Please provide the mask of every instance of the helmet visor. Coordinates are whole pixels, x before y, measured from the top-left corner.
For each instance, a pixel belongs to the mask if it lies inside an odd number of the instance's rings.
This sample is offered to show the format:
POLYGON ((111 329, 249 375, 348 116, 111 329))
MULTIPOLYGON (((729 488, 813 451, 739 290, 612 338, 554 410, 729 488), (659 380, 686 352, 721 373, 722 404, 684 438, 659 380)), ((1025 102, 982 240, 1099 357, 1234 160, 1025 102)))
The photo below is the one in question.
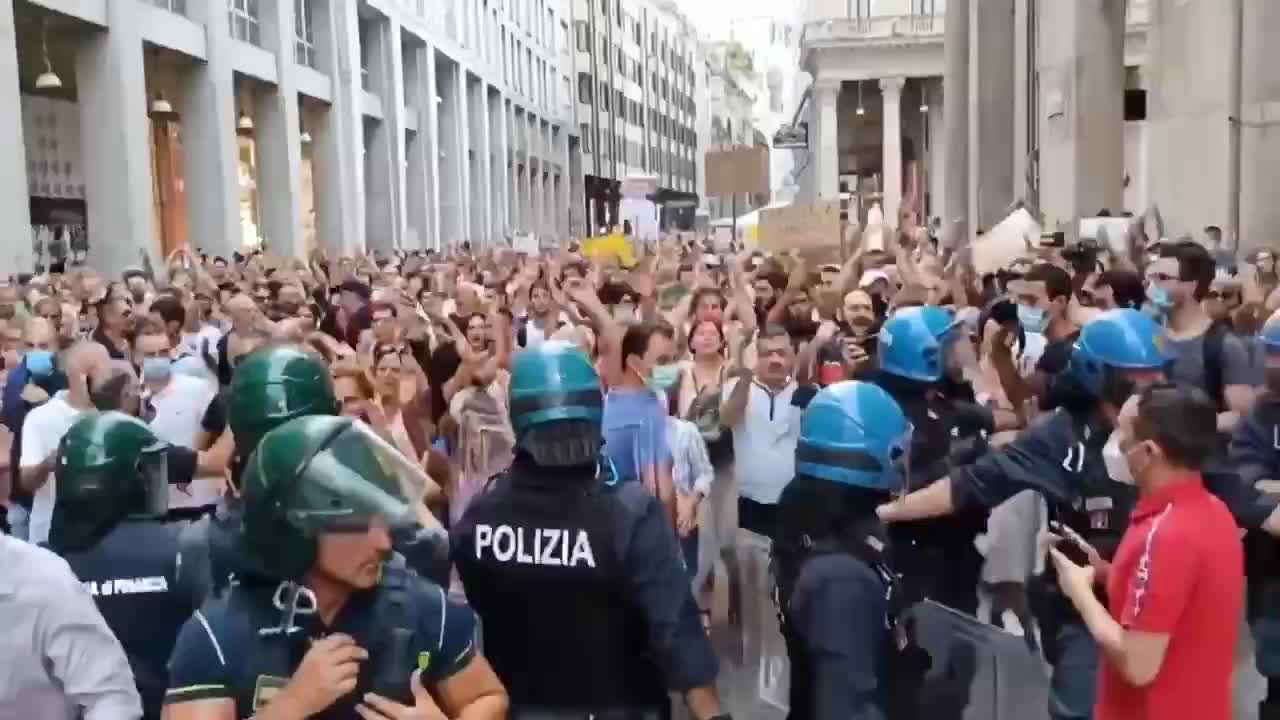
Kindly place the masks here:
POLYGON ((305 481, 299 485, 304 496, 288 514, 291 523, 307 532, 363 532, 376 523, 395 529, 423 521, 428 514, 423 501, 430 480, 423 470, 358 420, 335 436, 304 468, 305 481))
POLYGON ((168 460, 167 447, 162 447, 149 450, 139 457, 138 464, 138 472, 142 479, 146 491, 147 513, 154 516, 164 515, 168 510, 169 464, 168 460))
POLYGON ((890 472, 896 474, 899 480, 897 484, 900 489, 898 495, 904 496, 911 492, 911 482, 912 476, 911 472, 912 462, 911 453, 914 428, 911 423, 907 423, 904 431, 900 437, 889 446, 889 456, 891 464, 890 472))

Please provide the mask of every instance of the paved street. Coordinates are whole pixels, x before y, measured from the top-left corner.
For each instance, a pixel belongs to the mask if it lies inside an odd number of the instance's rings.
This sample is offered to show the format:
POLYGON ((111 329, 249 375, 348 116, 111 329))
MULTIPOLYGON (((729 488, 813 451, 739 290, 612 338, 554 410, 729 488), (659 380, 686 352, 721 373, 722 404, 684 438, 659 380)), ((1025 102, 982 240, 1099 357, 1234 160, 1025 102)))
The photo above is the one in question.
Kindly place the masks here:
MULTIPOLYGON (((751 720, 784 720, 785 712, 759 701, 757 690, 757 679, 753 669, 741 667, 733 662, 722 662, 719 686, 725 709, 735 717, 751 720)), ((1253 666, 1252 641, 1245 632, 1238 647, 1235 680, 1235 707, 1234 720, 1257 720, 1257 705, 1265 693, 1265 685, 1253 666)), ((675 717, 682 720, 688 716, 683 710, 681 702, 677 701, 675 717)), ((1047 711, 1042 715, 1032 718, 1018 718, 1009 720, 1047 720, 1047 711)), ((964 720, 994 720, 967 716, 964 720)))

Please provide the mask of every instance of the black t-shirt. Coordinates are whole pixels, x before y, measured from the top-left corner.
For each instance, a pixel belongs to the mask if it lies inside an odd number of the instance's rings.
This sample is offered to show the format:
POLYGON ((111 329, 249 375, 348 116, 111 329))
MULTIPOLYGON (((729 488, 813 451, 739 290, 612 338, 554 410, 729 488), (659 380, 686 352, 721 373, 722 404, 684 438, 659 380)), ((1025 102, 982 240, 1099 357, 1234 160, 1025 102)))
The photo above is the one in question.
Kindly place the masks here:
POLYGON ((227 403, 224 390, 213 397, 201 418, 201 429, 215 436, 221 435, 227 427, 227 403))
POLYGON ((104 346, 108 352, 110 357, 115 360, 128 360, 125 350, 118 348, 108 336, 106 336, 102 329, 97 329, 91 336, 92 341, 104 346))
POLYGON ((1055 375, 1063 371, 1067 368, 1078 333, 1073 333, 1069 336, 1061 340, 1047 342, 1043 351, 1036 364, 1036 370, 1049 375, 1055 375))

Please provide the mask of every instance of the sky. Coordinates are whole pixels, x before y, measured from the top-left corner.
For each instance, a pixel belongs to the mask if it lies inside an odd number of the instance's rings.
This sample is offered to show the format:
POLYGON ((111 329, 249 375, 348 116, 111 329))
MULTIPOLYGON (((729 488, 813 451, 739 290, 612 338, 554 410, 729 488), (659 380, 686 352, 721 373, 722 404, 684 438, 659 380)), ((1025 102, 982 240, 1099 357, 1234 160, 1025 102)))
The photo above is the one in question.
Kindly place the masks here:
POLYGON ((704 36, 716 37, 718 28, 727 31, 722 23, 728 18, 778 15, 790 2, 775 0, 679 0, 679 6, 704 36))

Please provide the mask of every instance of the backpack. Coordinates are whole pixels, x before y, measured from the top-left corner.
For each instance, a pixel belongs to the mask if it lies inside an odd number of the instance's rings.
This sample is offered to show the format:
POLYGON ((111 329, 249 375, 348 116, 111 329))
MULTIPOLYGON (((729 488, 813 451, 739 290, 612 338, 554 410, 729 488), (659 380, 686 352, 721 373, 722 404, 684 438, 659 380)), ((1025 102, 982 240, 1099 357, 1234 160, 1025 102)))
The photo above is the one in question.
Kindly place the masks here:
POLYGON ((451 520, 456 522, 472 497, 481 491, 489 479, 507 470, 514 456, 515 440, 509 417, 503 404, 484 388, 471 387, 466 389, 456 397, 451 411, 457 422, 458 430, 454 455, 459 471, 450 504, 451 520))

